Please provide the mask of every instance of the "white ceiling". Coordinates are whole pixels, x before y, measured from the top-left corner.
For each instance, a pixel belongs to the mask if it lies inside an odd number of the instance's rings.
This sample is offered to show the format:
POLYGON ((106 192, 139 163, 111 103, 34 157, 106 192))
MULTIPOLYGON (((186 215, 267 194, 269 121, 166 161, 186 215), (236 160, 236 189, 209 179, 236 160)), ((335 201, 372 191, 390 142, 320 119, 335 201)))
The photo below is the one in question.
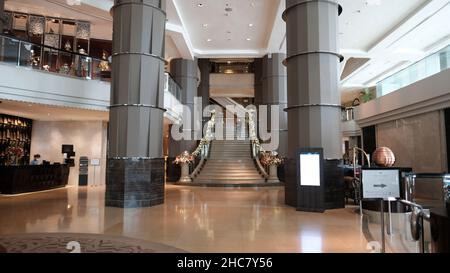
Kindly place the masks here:
POLYGON ((195 54, 200 56, 217 57, 229 56, 233 55, 238 56, 242 55, 250 56, 254 55, 258 56, 263 55, 266 51, 268 42, 275 19, 280 0, 172 0, 179 12, 182 24, 186 28, 193 45, 195 54), (226 7, 232 9, 232 11, 226 11, 226 7))
POLYGON ((108 121, 109 119, 109 111, 97 111, 64 107, 57 107, 39 104, 34 104, 21 102, 2 100, 0 106, 1 113, 15 116, 19 116, 35 120, 44 121, 71 121, 75 120, 80 121, 99 121, 97 120, 108 121))
POLYGON ((353 49, 367 51, 369 50, 413 12, 428 0, 374 0, 370 1, 354 0, 338 0, 344 9, 339 19, 339 32, 340 46, 342 50, 349 50, 353 49))

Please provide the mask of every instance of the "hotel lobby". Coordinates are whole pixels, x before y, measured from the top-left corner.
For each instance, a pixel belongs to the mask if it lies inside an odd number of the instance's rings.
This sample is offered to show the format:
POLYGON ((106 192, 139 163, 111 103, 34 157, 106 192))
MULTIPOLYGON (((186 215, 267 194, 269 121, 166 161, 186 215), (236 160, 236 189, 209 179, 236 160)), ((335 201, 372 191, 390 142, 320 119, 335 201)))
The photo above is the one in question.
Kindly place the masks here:
POLYGON ((278 253, 450 253, 450 53, 450 0, 45 0, 0 0, 0 255, 6 253, 248 253, 273 254, 278 253))

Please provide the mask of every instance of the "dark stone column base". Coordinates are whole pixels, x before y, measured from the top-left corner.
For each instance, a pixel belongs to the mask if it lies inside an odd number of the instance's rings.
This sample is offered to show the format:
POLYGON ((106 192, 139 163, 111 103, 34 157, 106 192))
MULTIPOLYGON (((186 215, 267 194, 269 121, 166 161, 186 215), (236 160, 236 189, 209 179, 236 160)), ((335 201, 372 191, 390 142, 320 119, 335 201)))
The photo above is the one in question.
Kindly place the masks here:
POLYGON ((324 173, 325 195, 325 210, 345 208, 344 183, 344 170, 338 166, 340 164, 340 160, 324 160, 324 173))
POLYGON ((286 205, 294 207, 297 207, 298 191, 298 183, 296 161, 295 159, 291 159, 287 158, 284 165, 285 167, 285 201, 286 205))
MULTIPOLYGON (((323 166, 324 170, 324 183, 323 188, 324 195, 323 206, 317 205, 316 204, 317 210, 306 210, 304 211, 321 212, 332 209, 345 208, 343 169, 338 167, 340 160, 324 160, 323 166)), ((287 159, 285 162, 285 176, 286 180, 285 187, 285 201, 286 205, 298 208, 299 204, 298 200, 299 180, 297 172, 296 159, 287 159)))
POLYGON ((130 208, 149 207, 162 204, 164 203, 164 165, 165 161, 162 157, 161 159, 108 159, 107 165, 106 184, 106 193, 105 200, 106 206, 124 208, 130 208))
POLYGON ((277 172, 278 176, 278 177, 281 182, 285 182, 286 181, 285 172, 285 165, 281 165, 279 166, 278 167, 278 171, 277 169, 278 173, 277 172))

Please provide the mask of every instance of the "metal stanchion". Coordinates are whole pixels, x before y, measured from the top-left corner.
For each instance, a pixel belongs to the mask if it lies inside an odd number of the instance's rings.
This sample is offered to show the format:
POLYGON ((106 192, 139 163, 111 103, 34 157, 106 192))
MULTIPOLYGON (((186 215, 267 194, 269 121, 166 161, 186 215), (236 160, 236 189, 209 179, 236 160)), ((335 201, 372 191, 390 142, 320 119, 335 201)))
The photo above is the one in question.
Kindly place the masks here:
POLYGON ((388 235, 392 235, 393 234, 392 223, 392 214, 391 199, 388 199, 388 226, 387 233, 388 235))
POLYGON ((381 226, 381 242, 382 246, 381 253, 386 253, 385 235, 384 210, 384 199, 381 199, 380 203, 381 209, 380 208, 381 226))

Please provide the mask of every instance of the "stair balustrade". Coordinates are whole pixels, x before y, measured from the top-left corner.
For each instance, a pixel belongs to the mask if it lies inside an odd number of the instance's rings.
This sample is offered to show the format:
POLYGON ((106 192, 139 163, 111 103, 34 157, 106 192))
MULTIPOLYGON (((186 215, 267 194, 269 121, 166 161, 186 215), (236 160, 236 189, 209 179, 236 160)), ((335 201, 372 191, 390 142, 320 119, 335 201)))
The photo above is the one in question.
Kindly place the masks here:
POLYGON ((210 152, 211 142, 214 138, 214 133, 216 121, 216 113, 213 109, 213 111, 211 111, 211 118, 208 122, 207 125, 207 129, 205 133, 205 135, 201 140, 198 146, 194 152, 191 154, 195 157, 193 158, 199 158, 200 156, 200 161, 190 176, 191 178, 195 178, 197 176, 204 166, 210 155, 210 152))
POLYGON ((255 163, 258 169, 265 179, 269 178, 267 171, 263 166, 260 161, 261 154, 266 152, 263 148, 257 135, 257 129, 255 120, 254 115, 255 111, 250 111, 248 117, 248 119, 249 135, 252 147, 252 156, 255 163))

